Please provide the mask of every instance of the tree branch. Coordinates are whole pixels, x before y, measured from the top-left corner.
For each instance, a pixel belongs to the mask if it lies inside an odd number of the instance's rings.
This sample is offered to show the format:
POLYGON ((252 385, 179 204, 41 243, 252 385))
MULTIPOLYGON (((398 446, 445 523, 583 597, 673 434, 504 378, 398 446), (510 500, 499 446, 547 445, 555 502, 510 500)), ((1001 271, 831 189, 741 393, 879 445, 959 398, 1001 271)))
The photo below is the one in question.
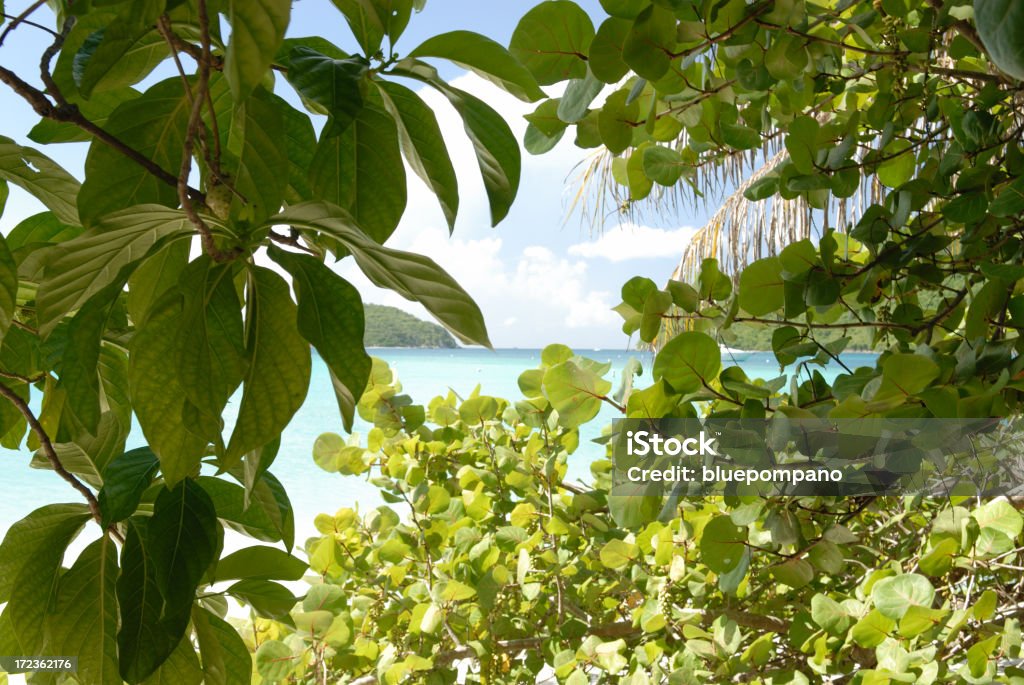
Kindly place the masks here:
MULTIPOLYGON (((15 406, 26 420, 30 428, 40 441, 40 449, 57 475, 67 482, 84 497, 88 504, 91 513, 95 521, 102 526, 102 516, 97 498, 92 491, 73 474, 68 471, 59 460, 52 442, 46 431, 25 400, 5 384, 0 383, 0 394, 15 406)), ((112 527, 109 531, 122 543, 124 538, 112 527)))
MULTIPOLYGON (((52 76, 49 66, 52 59, 62 47, 67 33, 73 25, 75 19, 69 18, 61 33, 56 33, 54 42, 44 52, 40 61, 40 77, 53 101, 48 98, 46 93, 26 82, 10 69, 0 66, 0 79, 27 102, 40 117, 63 123, 69 123, 86 132, 142 167, 159 180, 173 187, 177 186, 178 178, 126 143, 86 118, 74 103, 68 103, 52 76)), ((206 198, 200 190, 188 187, 189 195, 200 202, 206 198)))
POLYGON ((294 248, 314 256, 321 257, 320 253, 299 241, 296 237, 282 235, 271 230, 268 237, 274 242, 294 248))
POLYGON ((186 215, 200 235, 204 250, 211 258, 220 263, 230 261, 242 253, 239 247, 226 252, 219 248, 211 231, 196 210, 189 192, 188 179, 191 172, 193 151, 196 138, 203 123, 201 117, 209 85, 210 75, 210 44, 209 19, 205 0, 198 0, 198 11, 202 53, 202 57, 199 61, 199 72, 195 90, 192 94, 192 105, 183 148, 182 163, 176 181, 179 200, 186 215))

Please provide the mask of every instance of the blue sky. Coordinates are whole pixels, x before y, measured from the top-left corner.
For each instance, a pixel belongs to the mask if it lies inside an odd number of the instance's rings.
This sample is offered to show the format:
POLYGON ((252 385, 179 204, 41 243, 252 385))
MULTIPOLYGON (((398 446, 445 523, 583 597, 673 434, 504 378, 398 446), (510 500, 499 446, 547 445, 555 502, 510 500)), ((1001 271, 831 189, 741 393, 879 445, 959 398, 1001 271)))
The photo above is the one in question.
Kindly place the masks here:
MULTIPOLYGON (((644 226, 620 225, 616 217, 609 217, 602 232, 595 233, 577 217, 565 218, 572 195, 574 169, 584 156, 567 137, 554 151, 537 158, 524 153, 523 179, 518 198, 508 217, 496 228, 490 228, 487 204, 471 149, 456 114, 433 93, 423 93, 436 109, 459 175, 462 200, 456 231, 450 238, 441 212, 433 197, 415 176, 410 176, 410 202, 404 220, 387 245, 428 254, 455 276, 481 306, 495 347, 540 347, 555 341, 579 347, 623 348, 629 343, 612 308, 619 302, 619 287, 632 276, 645 275, 659 282, 668 278, 684 248, 691 229, 704 223, 704 212, 644 226)), ((458 28, 480 32, 506 45, 518 20, 534 3, 529 1, 489 2, 463 0, 429 0, 424 12, 415 16, 396 49, 404 54, 428 37, 458 28)), ((322 35, 354 51, 354 43, 341 16, 327 0, 295 0, 289 36, 322 35)), ((441 70, 445 77, 489 102, 509 120, 520 139, 526 126, 521 116, 532 108, 477 78, 449 66, 441 70)), ((48 34, 24 25, 12 34, 0 51, 0 64, 33 75, 48 34)), ((19 97, 4 89, 2 133, 28 145, 26 134, 38 118, 19 97)), ((391 293, 375 289, 346 259, 335 268, 359 287, 367 301, 395 305, 427 318, 422 309, 391 293)), ((5 235, 22 219, 42 209, 38 203, 14 187, 0 226, 5 235)), ((87 147, 84 143, 48 147, 45 151, 80 177, 87 147)), ((603 15, 597 0, 582 0, 578 3, 598 19, 603 15)), ((8 1, 8 12, 18 13, 29 1, 8 1)), ((35 17, 53 23, 43 9, 35 17)), ((160 71, 153 80, 171 75, 160 71)))

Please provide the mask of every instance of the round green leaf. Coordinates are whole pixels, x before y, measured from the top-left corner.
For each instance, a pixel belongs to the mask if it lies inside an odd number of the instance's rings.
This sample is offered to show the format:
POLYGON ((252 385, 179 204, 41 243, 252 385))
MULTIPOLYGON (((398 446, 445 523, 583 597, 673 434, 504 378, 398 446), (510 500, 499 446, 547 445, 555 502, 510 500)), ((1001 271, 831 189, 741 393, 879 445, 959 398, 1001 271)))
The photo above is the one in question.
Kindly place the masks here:
POLYGON ((1004 72, 1020 80, 1024 80, 1024 4, 1017 0, 975 0, 974 5, 975 21, 979 35, 993 62, 1004 72))
POLYGON ((719 516, 714 518, 704 527, 700 542, 701 560, 712 570, 720 574, 728 573, 739 565, 742 559, 747 535, 747 531, 745 527, 736 526, 728 516, 719 516))
POLYGON ((777 566, 772 569, 772 574, 778 582, 782 583, 792 588, 799 588, 805 586, 813 580, 814 576, 814 572, 812 567, 808 562, 803 559, 792 559, 777 566))
POLYGON ((1024 518, 1010 502, 1004 498, 1000 498, 985 503, 977 508, 972 514, 982 530, 989 529, 998 531, 1012 539, 1018 537, 1024 528, 1024 518))
POLYGON ((883 155, 888 159, 879 166, 877 173, 878 178, 881 183, 891 188, 899 187, 911 179, 914 173, 916 162, 915 156, 909 149, 911 144, 903 140, 896 140, 883 150, 883 155))
POLYGON ((690 393, 696 391, 716 377, 721 368, 721 352, 717 343, 709 335, 699 332, 685 332, 678 335, 666 344, 656 358, 653 370, 654 378, 664 378, 678 393, 690 393))
POLYGON ((257 671, 264 680, 271 683, 275 683, 285 680, 294 666, 292 651, 285 643, 275 640, 271 640, 261 644, 255 655, 255 660, 257 671))
POLYGON ((554 0, 541 3, 528 12, 520 21, 511 38, 510 52, 531 71, 540 85, 548 85, 572 78, 582 78, 586 76, 586 56, 595 33, 593 25, 587 13, 571 0, 554 0))
POLYGON ((779 257, 769 257, 754 262, 744 268, 740 275, 739 282, 739 304, 742 309, 753 316, 763 316, 781 308, 785 301, 785 294, 784 281, 781 274, 783 268, 779 257))
POLYGON ((675 184, 679 179, 684 169, 684 163, 677 151, 667 147, 659 146, 650 146, 643 150, 643 171, 650 180, 667 187, 675 184))
POLYGON ((616 83, 628 73, 629 68, 622 59, 622 52, 625 39, 632 25, 630 21, 612 17, 604 21, 599 28, 590 46, 589 57, 589 65, 593 75, 605 83, 616 83))
POLYGON ((611 569, 620 569, 625 567, 638 556, 639 552, 637 545, 616 539, 607 542, 600 552, 600 560, 605 567, 611 569))
POLYGON ((871 592, 871 596, 877 610, 884 616, 895 621, 900 620, 912 606, 918 606, 930 608, 935 596, 935 591, 928 579, 924 576, 912 573, 886 578, 875 584, 871 592))
POLYGON ((623 60, 638 76, 655 82, 667 73, 672 59, 670 55, 676 48, 676 23, 672 11, 658 5, 651 5, 638 15, 623 44, 623 60))

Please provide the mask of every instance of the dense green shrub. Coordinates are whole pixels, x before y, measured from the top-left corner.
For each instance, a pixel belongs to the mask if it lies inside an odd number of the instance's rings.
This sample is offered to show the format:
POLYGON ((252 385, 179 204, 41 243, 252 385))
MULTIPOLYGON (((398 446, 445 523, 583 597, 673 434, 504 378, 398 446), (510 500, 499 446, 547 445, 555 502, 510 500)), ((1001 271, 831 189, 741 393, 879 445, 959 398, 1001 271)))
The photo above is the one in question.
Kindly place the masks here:
MULTIPOLYGON (((731 498, 681 502, 660 518, 650 499, 608 499, 607 462, 598 460, 586 487, 564 483, 566 461, 603 402, 633 416, 832 417, 1018 417, 1022 384, 1024 150, 1021 146, 1020 11, 1012 0, 837 0, 601 0, 608 15, 598 26, 571 0, 543 1, 527 12, 508 49, 466 31, 444 34, 400 55, 393 47, 423 0, 335 0, 360 49, 352 56, 319 37, 284 39, 292 8, 289 0, 55 0, 53 33, 29 75, 0 66, 0 79, 42 117, 29 136, 39 144, 90 141, 82 182, 34 149, 0 137, 0 199, 17 184, 47 207, 0 240, 0 425, 5 446, 30 448, 87 502, 47 505, 11 527, 0 546, 0 654, 77 654, 82 683, 249 683, 254 661, 227 620, 227 594, 261 616, 249 644, 264 680, 453 681, 453 663, 465 658, 475 680, 512 683, 550 672, 576 685, 589 678, 644 682, 1019 682, 1022 543, 1017 501, 731 498), (429 259, 383 247, 406 207, 405 162, 427 182, 453 225, 459 201, 454 172, 432 112, 399 78, 439 90, 461 115, 478 159, 494 222, 504 218, 519 187, 519 149, 498 112, 442 80, 426 60, 438 58, 469 67, 525 101, 539 101, 524 143, 531 152, 547 151, 572 127, 578 146, 599 151, 585 176, 597 199, 610 197, 627 212, 735 188, 666 286, 638 277, 623 288, 624 330, 662 347, 647 383, 613 396, 604 368, 556 346, 521 381, 524 401, 443 398, 417 408, 365 354, 360 295, 324 264, 351 255, 372 282, 419 301, 463 341, 488 344, 481 314, 465 292, 429 259), (372 473, 384 496, 411 508, 321 518, 309 561, 322 578, 297 607, 282 582, 302 576, 305 564, 281 549, 261 545, 222 555, 225 528, 291 549, 294 525, 287 495, 270 473, 280 434, 306 396, 312 344, 328 364, 346 424, 358 407, 378 425, 365 446, 325 436, 315 454, 330 471, 372 473), (733 323, 766 328, 785 375, 759 380, 721 362, 733 323), (827 380, 820 368, 858 338, 868 336, 878 362, 827 380), (100 538, 64 569, 64 550, 91 520, 100 538), (140 92, 132 88, 173 55, 177 74, 140 92), (323 126, 270 91, 282 77, 323 126), (225 436, 222 410, 238 389, 243 394, 235 430, 225 436), (123 451, 134 416, 149 441, 146 449, 123 451), (255 262, 262 249, 289 274, 287 279, 255 262), (566 82, 562 96, 550 99, 540 87, 566 82)), ((4 30, 35 28, 43 2, 4 30)))
MULTIPOLYGON (((804 683, 840 679, 858 682, 994 682, 999 662, 1021 658, 1019 561, 1024 518, 1005 497, 981 502, 965 497, 944 500, 916 497, 714 497, 687 500, 660 517, 640 498, 610 497, 610 461, 593 460, 587 484, 567 480, 569 460, 580 458, 580 430, 602 402, 618 404, 631 416, 682 414, 692 411, 692 400, 659 384, 631 391, 631 375, 612 397, 605 366, 555 345, 545 350, 541 367, 521 374, 522 399, 517 402, 476 394, 462 401, 451 393, 424 406, 413 405, 385 365, 378 361, 359 413, 376 425, 363 442, 325 433, 314 446, 314 459, 326 471, 369 478, 387 504, 366 512, 347 507, 315 519, 320 534, 305 546, 317 578, 291 616, 295 627, 258 618, 244 627, 259 670, 268 682, 456 683, 456 662, 467 662, 469 683, 534 682, 538 675, 556 676, 560 682, 689 683, 729 682, 804 683)), ((729 400, 709 398, 708 412, 729 411, 729 400)), ((999 682, 1020 682, 1021 671, 1009 668, 999 682)))

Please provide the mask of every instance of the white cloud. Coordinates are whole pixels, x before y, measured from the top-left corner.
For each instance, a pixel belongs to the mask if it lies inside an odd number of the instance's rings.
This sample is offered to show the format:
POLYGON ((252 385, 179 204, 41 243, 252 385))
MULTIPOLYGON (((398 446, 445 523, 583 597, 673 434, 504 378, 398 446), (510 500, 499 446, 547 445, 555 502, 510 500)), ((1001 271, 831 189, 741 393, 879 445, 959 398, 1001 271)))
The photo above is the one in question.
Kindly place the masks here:
POLYGON ((615 262, 620 262, 639 259, 666 258, 674 259, 679 257, 696 231, 693 227, 684 227, 669 230, 635 225, 627 223, 605 231, 595 240, 575 244, 568 248, 569 254, 589 259, 600 258, 615 262))
MULTIPOLYGON (((501 320, 503 329, 517 329, 518 335, 504 342, 499 338, 497 344, 525 344, 529 339, 560 340, 559 331, 614 326, 618 319, 612 310, 611 292, 593 289, 588 281, 589 269, 586 262, 558 256, 547 247, 535 245, 524 247, 517 256, 502 257, 503 241, 499 238, 467 240, 449 236, 440 226, 419 230, 412 239, 400 247, 431 257, 443 268, 474 298, 493 327, 495 320, 501 320)), ((420 306, 390 292, 374 289, 353 264, 347 263, 341 273, 365 293, 372 293, 368 300, 401 308, 422 317, 428 317, 420 306)))

